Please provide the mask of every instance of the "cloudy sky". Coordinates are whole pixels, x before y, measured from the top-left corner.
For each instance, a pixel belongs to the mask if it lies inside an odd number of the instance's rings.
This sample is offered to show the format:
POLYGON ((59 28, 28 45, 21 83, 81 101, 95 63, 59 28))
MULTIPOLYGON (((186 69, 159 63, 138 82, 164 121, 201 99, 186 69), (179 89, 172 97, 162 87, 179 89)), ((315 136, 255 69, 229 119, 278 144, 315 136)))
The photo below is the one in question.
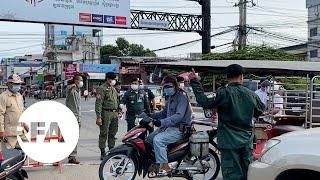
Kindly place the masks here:
MULTIPOLYGON (((307 10, 305 6, 305 0, 253 0, 254 6, 252 7, 249 3, 248 12, 247 23, 252 26, 259 28, 263 28, 264 31, 284 37, 289 37, 280 39, 255 31, 249 31, 248 40, 248 44, 253 45, 264 44, 276 47, 282 47, 302 43, 307 40, 307 10)), ((0 22, 0 57, 9 57, 26 54, 39 53, 43 52, 44 30, 44 25, 40 24, 4 22, 0 22)), ((152 31, 138 30, 108 29, 104 29, 103 43, 106 44, 114 43, 115 39, 120 36, 126 38, 132 43, 139 43, 152 50, 177 44, 201 38, 197 33, 185 33, 177 32, 153 34, 155 31, 150 34, 144 34, 152 31)), ((201 7, 195 2, 184 0, 131 0, 131 9, 135 9, 155 11, 183 13, 197 14, 201 14, 201 7)), ((220 32, 238 24, 238 8, 233 5, 239 0, 212 0, 212 34, 220 32)), ((191 52, 201 52, 201 41, 176 48, 166 50, 157 52, 158 56, 166 56, 185 57, 191 52)), ((212 45, 219 45, 232 42, 237 32, 232 32, 224 35, 212 38, 212 45)), ((221 52, 230 50, 231 46, 223 46, 213 50, 215 52, 221 52)))

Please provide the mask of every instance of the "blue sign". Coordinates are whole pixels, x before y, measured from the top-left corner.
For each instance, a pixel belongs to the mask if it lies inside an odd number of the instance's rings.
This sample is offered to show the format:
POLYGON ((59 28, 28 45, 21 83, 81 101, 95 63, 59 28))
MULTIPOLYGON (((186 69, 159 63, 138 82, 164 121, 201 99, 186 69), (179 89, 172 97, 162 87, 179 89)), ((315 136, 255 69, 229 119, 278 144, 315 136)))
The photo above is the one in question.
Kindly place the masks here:
POLYGON ((67 36, 68 32, 67 34, 67 31, 62 31, 60 32, 61 36, 67 36))
POLYGON ((103 23, 103 18, 104 20, 103 15, 96 14, 92 14, 92 22, 99 23, 103 23))
POLYGON ((115 24, 115 16, 112 16, 104 15, 104 23, 109 24, 115 24))
POLYGON ((16 67, 40 67, 44 64, 42 63, 26 63, 23 62, 19 63, 14 63, 13 66, 16 67))
POLYGON ((77 37, 82 36, 82 32, 77 31, 76 34, 76 36, 79 36, 77 37))
POLYGON ((119 73, 119 66, 114 64, 83 64, 82 67, 82 72, 89 73, 106 73, 110 72, 119 73))

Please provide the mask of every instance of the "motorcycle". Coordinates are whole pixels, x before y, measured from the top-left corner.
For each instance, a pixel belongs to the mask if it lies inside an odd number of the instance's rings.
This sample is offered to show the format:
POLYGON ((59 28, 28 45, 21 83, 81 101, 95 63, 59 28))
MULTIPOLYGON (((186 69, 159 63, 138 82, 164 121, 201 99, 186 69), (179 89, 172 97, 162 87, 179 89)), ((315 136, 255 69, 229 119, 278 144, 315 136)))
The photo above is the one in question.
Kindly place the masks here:
MULTIPOLYGON (((216 132, 215 124, 210 121, 192 120, 189 133, 188 132, 184 139, 176 143, 168 145, 167 149, 168 155, 169 165, 173 170, 172 177, 182 177, 190 180, 194 177, 198 175, 204 176, 204 180, 214 180, 218 176, 220 169, 220 161, 218 155, 216 154, 217 144, 213 141, 216 136, 217 130, 216 132), (208 142, 206 147, 206 143, 202 142, 203 146, 202 146, 194 152, 194 147, 190 137, 195 137, 200 135, 202 134, 208 137, 208 142), (210 127, 210 130, 206 131, 195 131, 195 125, 201 125, 210 127), (209 148, 209 142, 213 146, 209 148), (204 152, 207 146, 207 153, 204 152)), ((135 179, 136 175, 142 175, 144 179, 148 175, 149 178, 158 178, 165 177, 158 173, 159 171, 159 165, 156 164, 153 148, 145 139, 153 126, 153 120, 148 117, 144 117, 140 122, 140 124, 126 134, 122 140, 123 144, 110 150, 108 155, 101 163, 99 169, 99 174, 100 180, 121 179, 126 179, 131 180, 135 179)))
POLYGON ((0 179, 3 180, 23 180, 26 178, 28 178, 27 172, 25 170, 21 169, 25 162, 27 158, 26 154, 20 149, 19 148, 15 148, 14 150, 15 154, 14 156, 4 160, 3 156, 3 152, 0 152, 0 179))
POLYGON ((281 135, 287 133, 295 131, 305 130, 305 128, 301 126, 305 123, 305 118, 300 116, 286 115, 288 116, 275 116, 261 117, 260 116, 259 121, 267 125, 264 131, 266 138, 262 139, 256 139, 254 143, 254 147, 253 156, 254 160, 258 160, 260 156, 262 150, 267 141, 273 138, 281 135), (273 118, 273 122, 269 120, 273 118), (269 119, 268 121, 264 119, 269 119))

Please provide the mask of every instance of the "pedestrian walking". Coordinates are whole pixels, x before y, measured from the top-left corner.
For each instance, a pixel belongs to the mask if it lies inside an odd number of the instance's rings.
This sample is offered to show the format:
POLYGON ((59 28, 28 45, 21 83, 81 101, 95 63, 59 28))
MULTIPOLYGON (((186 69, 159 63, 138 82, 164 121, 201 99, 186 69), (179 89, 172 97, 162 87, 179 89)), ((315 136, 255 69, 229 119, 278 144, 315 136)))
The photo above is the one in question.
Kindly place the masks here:
POLYGON ((135 127, 135 120, 137 116, 143 112, 145 112, 150 115, 151 111, 150 106, 145 92, 139 90, 139 79, 137 78, 133 78, 135 79, 132 79, 130 88, 124 95, 122 99, 122 104, 126 105, 126 110, 127 108, 126 115, 127 127, 127 131, 131 131, 130 130, 135 127))
POLYGON ((105 152, 106 145, 106 141, 108 141, 108 146, 109 150, 113 148, 116 140, 115 136, 118 130, 118 124, 119 102, 118 93, 114 86, 115 86, 116 82, 116 75, 113 73, 106 73, 106 82, 100 86, 97 90, 96 101, 95 106, 95 110, 97 118, 96 123, 100 127, 99 142, 99 146, 101 153, 100 159, 103 160, 106 156, 106 150, 105 152))
POLYGON ((221 152, 221 164, 223 179, 226 180, 247 180, 248 165, 252 162, 253 144, 254 133, 253 130, 253 117, 257 118, 259 116, 264 112, 265 106, 256 94, 242 85, 244 71, 242 67, 236 63, 227 67, 226 72, 228 83, 227 87, 222 87, 217 90, 215 98, 208 98, 204 93, 202 86, 197 78, 198 76, 193 72, 189 74, 190 83, 195 94, 197 102, 204 108, 209 109, 217 108, 218 112, 218 122, 217 141, 219 149, 221 152))
POLYGON ((29 130, 29 127, 23 123, 24 131, 18 131, 16 127, 20 126, 19 119, 22 114, 24 110, 24 104, 22 95, 18 92, 21 90, 21 84, 23 83, 18 75, 14 74, 8 77, 7 85, 8 89, 0 95, 0 139, 1 141, 0 146, 0 150, 2 150, 2 146, 5 138, 7 142, 5 145, 7 149, 12 149, 19 146, 17 143, 17 136, 24 137, 23 134, 29 130))
POLYGON ((89 94, 89 92, 86 88, 86 90, 84 90, 84 96, 86 102, 89 94))
MULTIPOLYGON (((81 75, 80 74, 76 74, 73 78, 72 82, 71 84, 67 86, 66 103, 66 105, 74 114, 77 119, 79 127, 80 129, 81 125, 81 121, 80 120, 81 116, 80 111, 81 89, 83 86, 83 79, 81 75)), ((68 160, 69 163, 74 164, 79 164, 80 162, 78 161, 76 157, 77 155, 77 146, 76 146, 73 152, 69 155, 68 160)))

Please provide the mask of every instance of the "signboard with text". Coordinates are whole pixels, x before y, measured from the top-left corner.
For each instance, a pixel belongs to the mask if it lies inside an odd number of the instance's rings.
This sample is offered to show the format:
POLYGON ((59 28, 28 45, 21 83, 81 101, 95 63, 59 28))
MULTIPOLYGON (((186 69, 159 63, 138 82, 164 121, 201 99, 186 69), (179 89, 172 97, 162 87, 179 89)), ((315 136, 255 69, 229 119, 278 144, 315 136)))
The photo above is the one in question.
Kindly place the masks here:
POLYGON ((121 67, 120 72, 120 74, 140 74, 140 68, 137 66, 124 66, 126 67, 121 67))
POLYGON ((77 64, 65 64, 65 76, 66 76, 65 80, 69 80, 73 78, 73 77, 77 72, 77 64))
POLYGON ((2 0, 0 8, 0 20, 11 21, 31 22, 63 24, 82 25, 106 27, 130 27, 130 0, 2 0))
POLYGON ((168 21, 160 20, 154 20, 144 19, 140 19, 139 22, 139 27, 151 28, 160 29, 169 29, 169 23, 168 21))
POLYGON ((82 64, 80 67, 80 71, 86 73, 109 73, 107 72, 119 73, 119 66, 114 64, 82 64))

